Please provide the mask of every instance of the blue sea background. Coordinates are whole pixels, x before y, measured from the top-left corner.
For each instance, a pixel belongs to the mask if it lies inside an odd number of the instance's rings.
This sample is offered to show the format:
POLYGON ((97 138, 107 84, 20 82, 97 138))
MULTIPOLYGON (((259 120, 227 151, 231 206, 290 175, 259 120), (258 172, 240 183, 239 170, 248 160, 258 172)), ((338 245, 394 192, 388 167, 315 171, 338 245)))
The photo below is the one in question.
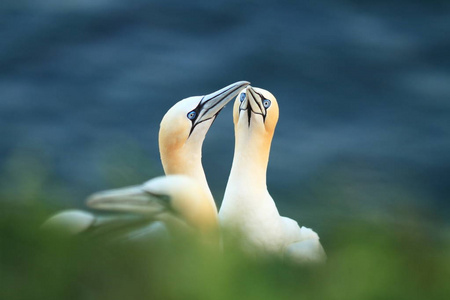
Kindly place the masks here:
MULTIPOLYGON (((21 188, 30 186, 43 192, 59 190, 60 197, 49 197, 49 202, 60 207, 82 207, 85 197, 95 191, 144 181, 150 177, 163 174, 159 159, 157 137, 160 121, 167 110, 176 102, 186 97, 207 94, 238 80, 250 80, 253 86, 265 88, 277 97, 280 108, 280 118, 273 142, 268 172, 268 187, 282 213, 320 231, 346 219, 383 221, 407 225, 413 219, 425 225, 449 221, 450 171, 450 1, 212 1, 74 0, 8 1, 0 3, 0 164, 3 189, 8 189, 20 202, 21 188)), ((232 160, 234 139, 231 105, 228 105, 216 120, 204 143, 203 160, 206 173, 217 202, 221 202, 232 160)))

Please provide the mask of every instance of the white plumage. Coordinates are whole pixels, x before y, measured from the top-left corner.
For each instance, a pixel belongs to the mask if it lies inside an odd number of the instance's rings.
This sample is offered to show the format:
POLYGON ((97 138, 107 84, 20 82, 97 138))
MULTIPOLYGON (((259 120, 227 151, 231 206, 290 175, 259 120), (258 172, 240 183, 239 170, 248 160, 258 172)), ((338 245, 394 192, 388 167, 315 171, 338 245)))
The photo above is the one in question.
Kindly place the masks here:
POLYGON ((278 103, 273 95, 265 90, 248 86, 248 82, 240 81, 208 95, 186 98, 175 104, 165 115, 160 125, 159 144, 161 160, 167 176, 153 179, 141 185, 97 193, 88 198, 87 205, 94 209, 117 213, 113 215, 99 215, 77 210, 64 211, 51 218, 43 226, 47 228, 58 228, 72 234, 83 232, 101 232, 105 227, 108 232, 117 228, 122 229, 131 224, 144 222, 144 225, 126 232, 126 239, 139 239, 181 230, 199 235, 203 239, 214 243, 219 241, 219 218, 221 227, 228 228, 241 234, 243 250, 258 255, 277 255, 294 262, 324 262, 326 257, 318 236, 313 230, 300 226, 292 219, 280 216, 276 206, 266 187, 266 173, 272 139, 278 118, 278 103), (233 163, 218 220, 217 209, 206 179, 201 161, 202 145, 206 134, 220 110, 246 86, 248 87, 237 96, 234 106, 234 117, 236 142, 233 163))

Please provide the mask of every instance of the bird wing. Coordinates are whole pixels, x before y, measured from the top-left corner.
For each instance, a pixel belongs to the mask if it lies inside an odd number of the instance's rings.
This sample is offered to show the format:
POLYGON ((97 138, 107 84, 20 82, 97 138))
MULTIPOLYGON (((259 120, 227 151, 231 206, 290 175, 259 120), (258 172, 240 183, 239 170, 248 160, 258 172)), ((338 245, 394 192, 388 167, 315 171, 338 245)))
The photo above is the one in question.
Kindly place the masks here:
POLYGON ((325 262, 326 258, 325 252, 319 240, 318 234, 311 229, 303 226, 301 228, 295 220, 285 217, 281 217, 284 226, 284 230, 286 237, 286 245, 284 248, 283 255, 285 259, 298 263, 304 263, 311 262, 318 263, 325 262))

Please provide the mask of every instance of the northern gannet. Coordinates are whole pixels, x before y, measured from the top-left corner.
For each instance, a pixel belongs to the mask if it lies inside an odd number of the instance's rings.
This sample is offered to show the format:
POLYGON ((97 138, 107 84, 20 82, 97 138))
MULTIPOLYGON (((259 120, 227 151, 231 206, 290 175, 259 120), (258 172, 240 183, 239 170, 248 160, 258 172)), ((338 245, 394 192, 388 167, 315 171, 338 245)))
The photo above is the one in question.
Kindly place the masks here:
POLYGON ((236 99, 233 110, 233 116, 235 127, 235 151, 231 170, 223 200, 219 213, 220 226, 241 233, 241 241, 245 250, 258 255, 273 254, 281 255, 286 260, 296 262, 323 262, 327 258, 317 235, 312 229, 301 227, 292 219, 280 216, 274 201, 268 191, 266 184, 266 173, 271 143, 279 114, 278 104, 275 97, 269 92, 265 90, 248 86, 236 99))
MULTIPOLYGON (((161 161, 166 175, 184 175, 192 178, 199 186, 211 209, 206 210, 211 214, 210 218, 217 218, 217 208, 207 182, 201 161, 202 145, 207 132, 222 108, 250 83, 245 81, 239 81, 210 94, 202 96, 196 96, 183 99, 170 108, 161 121, 159 135, 159 146, 161 161)), ((106 218, 82 210, 68 210, 57 214, 48 220, 43 227, 49 228, 62 227, 67 233, 76 234, 90 229, 93 223, 96 227, 108 227, 117 222, 121 225, 124 221, 129 220, 128 216, 120 215, 106 218)), ((121 201, 126 201, 127 197, 134 199, 136 187, 121 189, 121 201), (127 190, 130 194, 126 195, 127 190)), ((107 210, 105 205, 99 206, 95 204, 99 199, 100 195, 107 195, 108 191, 95 195, 97 200, 93 202, 91 197, 87 204, 97 209, 107 210)), ((120 206, 114 205, 110 210, 119 211, 120 206)), ((185 197, 186 208, 190 200, 190 195, 185 197)), ((165 180, 158 180, 157 183, 163 184, 165 180)), ((203 218, 200 210, 198 217, 203 218)), ((144 188, 147 184, 139 187, 144 188)), ((195 213, 195 210, 188 213, 195 213)))

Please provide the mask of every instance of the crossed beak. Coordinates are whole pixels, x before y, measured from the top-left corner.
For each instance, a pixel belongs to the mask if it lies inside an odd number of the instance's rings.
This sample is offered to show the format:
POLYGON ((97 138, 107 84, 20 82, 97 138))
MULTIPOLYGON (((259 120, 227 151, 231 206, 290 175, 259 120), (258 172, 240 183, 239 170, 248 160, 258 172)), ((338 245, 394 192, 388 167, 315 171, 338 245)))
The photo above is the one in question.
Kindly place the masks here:
POLYGON ((250 82, 244 81, 240 81, 229 85, 219 90, 204 96, 203 97, 199 104, 199 109, 198 116, 194 124, 194 126, 202 122, 213 118, 217 116, 217 115, 225 105, 237 96, 241 90, 250 84, 250 82))

